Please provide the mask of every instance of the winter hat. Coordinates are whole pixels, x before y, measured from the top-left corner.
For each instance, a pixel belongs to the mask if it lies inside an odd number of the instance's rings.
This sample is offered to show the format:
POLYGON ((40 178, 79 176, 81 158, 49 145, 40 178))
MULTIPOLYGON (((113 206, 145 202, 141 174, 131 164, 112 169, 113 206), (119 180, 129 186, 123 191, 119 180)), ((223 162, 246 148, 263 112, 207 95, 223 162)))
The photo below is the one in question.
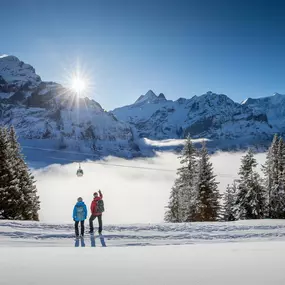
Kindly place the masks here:
POLYGON ((79 197, 77 200, 78 202, 82 202, 83 201, 82 197, 79 197))

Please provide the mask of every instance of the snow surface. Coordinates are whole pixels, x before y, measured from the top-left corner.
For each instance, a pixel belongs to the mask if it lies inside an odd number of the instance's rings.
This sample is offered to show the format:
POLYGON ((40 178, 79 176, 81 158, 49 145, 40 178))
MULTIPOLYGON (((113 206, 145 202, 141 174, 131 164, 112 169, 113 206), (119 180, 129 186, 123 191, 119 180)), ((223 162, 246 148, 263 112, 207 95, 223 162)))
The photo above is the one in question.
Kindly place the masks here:
POLYGON ((6 285, 20 284, 24 285, 79 284, 91 284, 144 285, 149 284, 164 285, 183 284, 212 285, 256 285, 280 285, 285 283, 284 265, 285 261, 285 242, 262 242, 258 243, 237 243, 227 244, 156 247, 102 248, 78 248, 74 249, 68 248, 0 248, 1 284, 6 285))
MULTIPOLYGON (((223 222, 168 224, 164 223, 138 224, 108 224, 104 223, 103 232, 106 243, 108 247, 148 246, 175 245, 203 244, 214 243, 245 242, 270 241, 285 241, 285 220, 255 220, 250 221, 223 222)), ((63 224, 59 223, 19 222, 21 221, 2 221, 0 223, 0 246, 16 246, 20 247, 27 246, 33 246, 37 247, 44 246, 69 247, 74 246, 74 226, 71 222, 63 224)), ((86 233, 85 238, 85 244, 90 246, 90 236, 86 233)), ((86 232, 89 230, 88 221, 86 221, 86 232)), ((98 225, 95 219, 94 225, 96 230, 98 225)), ((103 221, 105 220, 103 213, 103 221)))
POLYGON ((219 285, 224 284, 241 285, 284 284, 285 280, 284 268, 285 260, 285 222, 278 221, 250 221, 226 223, 199 223, 175 225, 171 224, 106 226, 105 239, 107 246, 103 248, 96 237, 96 248, 91 248, 91 242, 88 236, 79 243, 79 247, 84 244, 84 248, 73 248, 76 243, 72 237, 73 225, 45 224, 24 222, 0 221, 0 261, 1 285, 11 285, 20 284, 24 285, 79 284, 128 284, 135 285, 154 284, 159 285, 178 284, 219 285))

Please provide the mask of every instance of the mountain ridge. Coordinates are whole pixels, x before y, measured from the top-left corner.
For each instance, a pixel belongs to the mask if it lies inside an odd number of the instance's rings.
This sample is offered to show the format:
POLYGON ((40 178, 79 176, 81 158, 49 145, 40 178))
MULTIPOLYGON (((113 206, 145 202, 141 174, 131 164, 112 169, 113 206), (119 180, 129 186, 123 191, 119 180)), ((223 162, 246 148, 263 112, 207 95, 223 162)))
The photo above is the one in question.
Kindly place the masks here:
POLYGON ((205 138, 217 142, 215 146, 224 145, 233 146, 238 143, 240 147, 252 144, 263 145, 270 141, 274 133, 285 134, 285 96, 277 93, 270 97, 256 98, 249 98, 240 103, 234 101, 225 94, 219 94, 209 91, 199 96, 196 95, 190 98, 181 97, 174 101, 167 99, 163 93, 156 95, 151 89, 144 95, 139 96, 133 104, 117 108, 107 113, 98 102, 89 98, 77 98, 73 91, 55 82, 43 82, 32 66, 23 62, 14 56, 0 57, 0 123, 9 125, 14 124, 21 139, 54 140, 54 148, 64 148, 88 151, 101 155, 111 154, 126 157, 133 157, 142 155, 139 140, 145 138, 156 140, 184 138, 189 134, 194 138, 205 138))

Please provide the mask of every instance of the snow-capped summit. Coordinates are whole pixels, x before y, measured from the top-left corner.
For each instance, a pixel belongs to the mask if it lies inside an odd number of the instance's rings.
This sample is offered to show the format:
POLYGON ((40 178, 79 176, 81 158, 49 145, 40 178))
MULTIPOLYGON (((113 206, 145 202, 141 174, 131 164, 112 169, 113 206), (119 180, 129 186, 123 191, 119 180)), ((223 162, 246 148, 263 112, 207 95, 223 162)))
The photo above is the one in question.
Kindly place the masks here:
POLYGON ((158 98, 162 100, 166 100, 166 98, 164 94, 162 93, 161 92, 158 96, 158 98))
POLYGON ((224 94, 217 94, 211 91, 209 91, 200 96, 195 96, 190 99, 180 98, 176 101, 168 100, 165 99, 160 101, 153 100, 147 104, 134 104, 115 109, 113 112, 118 119, 131 123, 136 129, 137 133, 140 137, 146 137, 152 139, 161 139, 182 138, 190 133, 192 137, 202 137, 217 140, 229 140, 244 139, 245 141, 249 138, 263 138, 270 137, 273 131, 268 121, 265 113, 259 110, 254 110, 248 106, 237 103, 224 94))
POLYGON ((274 133, 285 134, 285 96, 277 93, 270 97, 255 99, 249 98, 240 104, 235 102, 225 95, 209 91, 200 96, 196 96, 187 99, 182 97, 175 101, 167 100, 162 92, 158 96, 151 90, 137 99, 133 104, 117 108, 111 112, 107 112, 94 100, 87 98, 76 98, 73 92, 61 85, 53 82, 43 82, 32 66, 21 61, 16 56, 0 56, 0 124, 13 124, 16 128, 18 134, 22 139, 43 140, 50 140, 58 147, 63 148, 80 149, 101 154, 112 154, 122 156, 137 156, 141 152, 135 140, 142 137, 152 139, 166 139, 183 138, 189 134, 194 138, 206 138, 216 141, 231 141, 242 146, 248 145, 252 142, 259 144, 267 140, 270 141, 274 133))
POLYGON ((135 102, 134 104, 138 104, 153 103, 157 103, 162 101, 166 101, 164 94, 160 93, 158 97, 152 90, 149 90, 145 95, 141 95, 135 102))
POLYGON ((257 99, 251 98, 246 99, 242 104, 246 106, 251 108, 256 111, 265 113, 268 118, 268 120, 270 124, 276 132, 280 133, 284 133, 285 131, 285 95, 283 95, 279 93, 274 93, 273 96, 258 98, 257 99))
POLYGON ((9 86, 14 86, 21 87, 25 85, 27 87, 34 87, 38 86, 41 82, 40 76, 36 74, 35 70, 32 66, 21 61, 17 57, 10 55, 2 55, 0 58, 0 72, 1 80, 0 84, 5 84, 9 86))
POLYGON ((25 139, 33 140, 33 145, 39 143, 44 145, 46 143, 52 144, 54 148, 66 149, 88 152, 99 155, 112 154, 118 156, 130 157, 136 154, 139 148, 135 145, 132 131, 128 123, 118 121, 113 114, 107 112, 94 100, 87 98, 77 98, 75 93, 68 89, 54 82, 43 82, 37 74, 32 66, 21 61, 16 56, 0 56, 0 124, 10 125, 14 125, 20 139, 25 139))

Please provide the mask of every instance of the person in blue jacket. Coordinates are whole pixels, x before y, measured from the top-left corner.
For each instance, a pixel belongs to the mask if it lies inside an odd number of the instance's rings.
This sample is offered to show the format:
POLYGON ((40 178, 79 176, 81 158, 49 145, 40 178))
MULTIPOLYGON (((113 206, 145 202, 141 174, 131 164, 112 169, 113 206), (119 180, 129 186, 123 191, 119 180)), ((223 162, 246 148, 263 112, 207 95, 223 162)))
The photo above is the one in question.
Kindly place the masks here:
POLYGON ((73 214, 73 219, 75 223, 75 233, 76 237, 79 237, 79 221, 81 225, 81 237, 85 236, 84 235, 84 222, 87 217, 87 209, 86 205, 81 197, 79 197, 75 206, 74 205, 73 214))

